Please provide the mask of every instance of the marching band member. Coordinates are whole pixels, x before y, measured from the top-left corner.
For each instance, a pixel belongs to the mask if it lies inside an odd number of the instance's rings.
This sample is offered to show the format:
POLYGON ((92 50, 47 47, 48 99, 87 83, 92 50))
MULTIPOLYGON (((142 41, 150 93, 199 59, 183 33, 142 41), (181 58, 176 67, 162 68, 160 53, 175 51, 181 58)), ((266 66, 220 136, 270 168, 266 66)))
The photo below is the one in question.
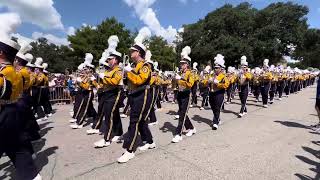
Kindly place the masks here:
POLYGON ((223 68, 225 68, 224 62, 225 63, 224 57, 220 54, 219 54, 213 59, 215 59, 214 64, 214 71, 212 75, 209 80, 210 87, 209 100, 210 105, 213 112, 214 117, 213 118, 213 124, 212 126, 213 130, 217 130, 220 122, 220 114, 222 106, 224 102, 224 95, 226 90, 229 86, 229 82, 224 73, 223 72, 223 68))
POLYGON ((250 82, 252 78, 252 74, 248 71, 248 64, 246 56, 242 56, 241 59, 241 68, 240 73, 238 78, 239 86, 239 95, 241 103, 241 109, 239 115, 239 117, 242 117, 247 114, 247 107, 246 105, 249 92, 249 80, 250 82))
POLYGON ((274 103, 274 98, 276 90, 278 79, 278 77, 276 73, 276 69, 274 65, 271 65, 269 69, 269 70, 272 74, 271 84, 269 92, 269 95, 270 99, 269 103, 272 104, 274 103))
POLYGON ((278 91, 278 98, 281 102, 282 99, 282 96, 285 88, 287 85, 287 77, 288 79, 286 72, 287 71, 283 68, 282 64, 280 67, 279 65, 278 85, 277 83, 278 87, 277 89, 278 91))
POLYGON ((190 52, 191 54, 191 49, 188 45, 186 47, 182 49, 180 64, 181 71, 182 75, 181 76, 177 74, 175 78, 177 80, 178 88, 179 86, 179 91, 177 95, 177 99, 179 108, 178 114, 179 116, 179 120, 178 125, 176 129, 176 134, 172 140, 173 143, 177 143, 181 141, 182 137, 183 127, 185 127, 188 132, 185 136, 191 136, 196 133, 196 130, 192 124, 187 114, 189 109, 191 98, 191 89, 194 83, 194 76, 193 76, 189 66, 191 62, 191 58, 189 56, 190 52))
POLYGON ((157 106, 157 107, 156 111, 160 111, 162 110, 161 101, 160 103, 161 91, 161 86, 160 88, 161 82, 161 77, 160 70, 158 68, 158 62, 154 62, 154 67, 155 83, 154 81, 155 85, 156 93, 155 98, 155 102, 157 106))
POLYGON ((47 93, 45 90, 46 86, 48 83, 48 78, 43 72, 44 67, 43 66, 43 59, 40 57, 38 57, 37 59, 36 57, 35 68, 36 77, 35 82, 36 90, 34 93, 36 96, 36 106, 35 110, 38 118, 41 120, 47 120, 48 118, 49 113, 50 113, 48 109, 45 109, 43 101, 45 95, 46 97, 47 93))
POLYGON ((265 59, 263 63, 263 71, 259 79, 261 84, 260 89, 261 87, 260 91, 262 96, 263 107, 267 108, 268 106, 268 97, 271 84, 272 77, 272 73, 270 72, 269 71, 269 65, 268 67, 269 60, 267 59, 265 59))
MULTIPOLYGON (((40 128, 32 111, 32 105, 33 103, 31 95, 31 73, 28 68, 27 66, 28 62, 30 64, 33 58, 32 54, 27 53, 26 55, 26 52, 31 50, 32 48, 29 43, 25 42, 21 42, 21 48, 17 55, 15 59, 14 66, 16 70, 19 74, 20 73, 23 79, 23 92, 20 100, 18 104, 19 106, 20 104, 20 109, 22 110, 23 116, 26 121, 26 130, 28 134, 26 136, 31 139, 29 140, 31 141, 35 141, 40 139, 41 137, 39 133, 40 128)), ((33 153, 33 149, 31 144, 29 144, 31 149, 32 154, 33 153)))
POLYGON ((77 82, 80 89, 81 97, 81 101, 79 106, 76 110, 76 120, 74 124, 73 124, 69 126, 73 129, 80 129, 83 127, 83 123, 87 115, 90 117, 96 118, 97 114, 93 106, 92 99, 93 101, 94 95, 93 90, 93 86, 92 82, 96 79, 91 75, 93 71, 89 68, 94 68, 94 65, 92 65, 93 55, 90 53, 86 53, 85 60, 83 69, 82 69, 84 74, 80 77, 77 78, 77 82))
POLYGON ((30 154, 31 152, 33 158, 35 158, 35 154, 31 141, 35 141, 41 139, 41 137, 39 133, 40 128, 33 113, 32 108, 32 103, 33 105, 32 98, 30 92, 30 74, 27 67, 26 66, 28 62, 32 61, 33 57, 31 54, 26 54, 26 52, 31 50, 33 48, 26 42, 20 42, 21 48, 17 55, 15 59, 14 66, 18 74, 20 74, 22 78, 23 82, 23 92, 20 99, 18 100, 17 105, 19 109, 24 121, 23 121, 25 129, 25 134, 21 137, 24 139, 25 145, 30 151, 30 154))
POLYGON ((157 86, 156 82, 158 81, 158 77, 156 72, 155 71, 155 66, 157 66, 157 63, 156 63, 151 60, 151 55, 152 57, 151 51, 147 50, 145 58, 147 64, 148 63, 150 66, 152 71, 152 75, 150 81, 150 93, 152 98, 151 99, 151 107, 149 110, 148 115, 146 120, 146 122, 149 117, 149 124, 147 125, 155 125, 158 123, 157 120, 155 113, 155 106, 157 99, 157 98, 159 94, 159 89, 155 86, 157 86))
MULTIPOLYGON (((16 72, 13 66, 13 62, 20 47, 16 42, 12 41, 9 35, 9 32, 5 32, 0 38, 0 91, 1 89, 0 103, 0 159, 4 152, 10 159, 15 167, 18 179, 35 179, 40 180, 41 178, 35 165, 32 158, 32 155, 29 148, 25 146, 28 140, 21 137, 25 135, 24 117, 25 118, 21 112, 21 108, 17 103, 21 97, 23 93, 23 80, 21 74, 16 72)), ((10 32, 12 28, 10 24, 6 24, 3 26, 8 26, 10 32)))
POLYGON ((198 85, 199 81, 198 70, 197 68, 198 64, 199 63, 195 62, 193 64, 192 74, 194 77, 193 76, 194 82, 194 83, 191 89, 192 97, 192 99, 190 107, 197 106, 197 93, 198 85))
MULTIPOLYGON (((86 131, 88 135, 94 134, 98 134, 100 131, 100 127, 101 129, 102 122, 105 116, 105 106, 106 100, 105 91, 105 87, 103 79, 104 78, 98 77, 100 79, 93 81, 93 83, 97 90, 98 102, 98 112, 96 117, 94 120, 92 125, 90 129, 86 131)), ((110 67, 108 63, 106 62, 109 57, 110 53, 115 50, 118 45, 119 41, 119 40, 118 36, 114 35, 113 35, 108 38, 108 43, 109 47, 102 53, 102 56, 99 61, 99 65, 103 67, 101 69, 99 66, 100 70, 103 69, 106 71, 110 71, 110 67)), ((104 74, 100 71, 96 73, 103 75, 104 74)), ((121 102, 121 99, 118 101, 121 102)))
POLYGON ((206 66, 204 70, 203 70, 201 75, 200 76, 200 80, 199 85, 202 98, 202 102, 201 105, 200 110, 204 110, 204 107, 209 105, 208 99, 209 97, 209 84, 210 72, 211 68, 208 64, 208 66, 206 66))
POLYGON ((260 88, 261 84, 260 81, 260 76, 262 72, 262 70, 258 67, 256 67, 253 72, 254 72, 253 77, 253 93, 255 98, 255 102, 260 102, 259 98, 260 92, 260 88))
POLYGON ((45 113, 47 117, 51 117, 52 116, 52 112, 53 110, 50 102, 50 98, 49 81, 49 76, 48 78, 49 72, 47 71, 48 65, 47 63, 44 63, 42 64, 43 68, 43 73, 45 77, 46 80, 42 91, 41 103, 43 107, 45 113))
POLYGON ((232 99, 232 96, 234 88, 236 82, 235 69, 234 67, 229 66, 227 72, 228 70, 227 74, 228 82, 229 80, 230 84, 228 88, 227 89, 227 99, 226 104, 230 104, 232 99))
POLYGON ((121 120, 119 110, 119 102, 121 91, 120 83, 122 79, 122 74, 121 70, 118 65, 121 60, 122 54, 114 50, 109 56, 107 60, 110 69, 104 73, 100 73, 99 76, 102 81, 104 91, 103 92, 103 96, 104 104, 103 113, 105 117, 105 124, 106 130, 104 136, 104 138, 94 143, 95 147, 99 147, 100 148, 110 146, 111 142, 115 142, 119 140, 120 136, 122 136, 123 132, 121 120))
POLYGON ((150 65, 145 62, 146 47, 142 44, 146 37, 151 35, 150 29, 144 28, 140 30, 138 35, 135 39, 135 43, 130 49, 130 55, 135 64, 135 68, 131 68, 130 64, 123 68, 127 76, 129 91, 129 95, 131 98, 130 105, 131 109, 130 114, 130 123, 128 129, 128 137, 124 139, 123 148, 126 150, 118 160, 119 163, 125 163, 131 159, 134 158, 135 144, 137 140, 138 133, 140 133, 142 141, 147 143, 138 149, 143 150, 152 149, 156 147, 150 130, 146 121, 145 121, 148 115, 149 108, 151 108, 151 103, 152 99, 150 91, 151 69, 150 65))
POLYGON ((161 98, 162 103, 163 102, 167 102, 169 101, 167 89, 168 87, 171 83, 171 81, 166 73, 165 72, 161 83, 162 87, 162 90, 163 94, 161 98))

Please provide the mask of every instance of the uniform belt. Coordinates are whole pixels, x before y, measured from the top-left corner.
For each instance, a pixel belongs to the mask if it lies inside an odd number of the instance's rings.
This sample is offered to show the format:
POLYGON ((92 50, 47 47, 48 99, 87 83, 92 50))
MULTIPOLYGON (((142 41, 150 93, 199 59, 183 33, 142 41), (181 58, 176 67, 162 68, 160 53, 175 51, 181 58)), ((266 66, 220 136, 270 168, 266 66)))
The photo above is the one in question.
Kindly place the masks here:
POLYGON ((6 105, 13 104, 18 102, 18 100, 0 100, 0 105, 6 105))
POLYGON ((142 91, 146 89, 150 89, 150 85, 145 85, 141 86, 136 88, 137 89, 129 90, 129 95, 132 95, 142 91))

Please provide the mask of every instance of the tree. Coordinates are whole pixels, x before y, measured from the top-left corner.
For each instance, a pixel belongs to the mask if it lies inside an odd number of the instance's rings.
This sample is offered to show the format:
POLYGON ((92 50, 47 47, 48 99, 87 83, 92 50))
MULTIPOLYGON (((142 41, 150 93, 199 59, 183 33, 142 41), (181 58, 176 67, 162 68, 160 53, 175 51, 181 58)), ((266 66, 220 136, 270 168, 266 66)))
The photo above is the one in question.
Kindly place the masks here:
MULTIPOLYGON (((108 48, 108 38, 112 35, 117 35, 120 41, 117 48, 117 51, 128 54, 129 48, 133 44, 133 39, 129 30, 126 29, 124 24, 120 23, 113 17, 105 20, 99 25, 95 28, 88 26, 83 27, 77 30, 76 31, 75 35, 67 37, 70 42, 73 50, 73 54, 78 57, 84 57, 86 52, 92 53, 94 57, 94 64, 97 64, 98 60, 101 56, 104 50, 108 48)), ((82 62, 77 62, 79 65, 82 62)))
POLYGON ((32 49, 30 52, 34 57, 34 59, 38 57, 42 57, 44 62, 48 63, 49 64, 48 69, 50 72, 54 72, 59 73, 57 72, 63 73, 65 69, 65 68, 76 67, 75 61, 76 63, 78 58, 72 55, 72 51, 69 47, 65 46, 58 46, 54 44, 47 42, 49 41, 45 38, 40 38, 36 41, 31 43, 32 49))
POLYGON ((296 49, 294 55, 296 59, 300 59, 301 60, 299 64, 299 66, 303 67, 304 68, 311 67, 320 68, 320 59, 319 61, 320 53, 320 30, 318 29, 309 29, 304 35, 303 39, 303 44, 299 45, 296 49))
POLYGON ((153 61, 157 61, 159 64, 159 68, 162 70, 172 70, 173 66, 173 62, 174 64, 176 60, 176 55, 173 47, 168 45, 167 41, 162 38, 163 37, 154 36, 152 37, 151 37, 148 43, 149 43, 149 50, 151 51, 152 55, 152 59, 153 61))
POLYGON ((308 13, 308 8, 301 5, 290 3, 277 3, 271 4, 267 7, 261 10, 254 9, 249 3, 242 3, 235 7, 231 5, 227 4, 211 12, 204 18, 193 24, 184 25, 184 32, 182 35, 182 41, 177 44, 178 53, 186 45, 191 46, 192 50, 191 55, 192 59, 204 64, 213 59, 215 55, 219 53, 225 56, 227 66, 231 65, 235 66, 239 65, 241 56, 246 54, 249 64, 253 66, 261 65, 264 58, 269 58, 271 63, 281 62, 282 56, 291 54, 289 46, 298 46, 302 44, 303 40, 303 35, 308 28, 305 15, 308 13))

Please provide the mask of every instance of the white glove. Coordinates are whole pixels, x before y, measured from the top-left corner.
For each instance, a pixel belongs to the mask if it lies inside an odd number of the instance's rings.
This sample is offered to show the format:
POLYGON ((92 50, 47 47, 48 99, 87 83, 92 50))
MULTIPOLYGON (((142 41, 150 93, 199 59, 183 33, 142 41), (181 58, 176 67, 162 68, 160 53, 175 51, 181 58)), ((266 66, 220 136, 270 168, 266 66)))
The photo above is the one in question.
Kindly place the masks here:
POLYGON ((181 78, 181 76, 177 74, 175 77, 176 80, 180 80, 181 78))
POLYGON ((129 63, 128 65, 124 67, 124 71, 128 72, 132 70, 132 68, 129 63))
POLYGON ((99 73, 99 78, 103 79, 105 75, 103 74, 105 73, 99 73))
POLYGON ((91 76, 90 79, 92 81, 96 80, 97 79, 93 76, 91 76))
POLYGON ((82 80, 79 76, 76 80, 78 82, 82 82, 82 80))
POLYGON ((216 84, 218 84, 220 82, 216 79, 215 78, 213 82, 216 84))

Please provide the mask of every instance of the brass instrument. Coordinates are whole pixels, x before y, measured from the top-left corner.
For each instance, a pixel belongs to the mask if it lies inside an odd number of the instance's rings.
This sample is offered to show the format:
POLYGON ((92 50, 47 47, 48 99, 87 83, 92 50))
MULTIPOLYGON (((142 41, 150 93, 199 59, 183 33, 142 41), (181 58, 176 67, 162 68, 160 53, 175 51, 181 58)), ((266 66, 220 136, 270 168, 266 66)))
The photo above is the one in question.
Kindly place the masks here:
POLYGON ((123 62, 122 72, 122 76, 121 80, 119 84, 121 86, 125 85, 124 84, 123 80, 126 78, 124 71, 124 66, 125 68, 126 64, 129 64, 130 57, 128 55, 124 54, 123 56, 123 60, 122 64, 123 62))

